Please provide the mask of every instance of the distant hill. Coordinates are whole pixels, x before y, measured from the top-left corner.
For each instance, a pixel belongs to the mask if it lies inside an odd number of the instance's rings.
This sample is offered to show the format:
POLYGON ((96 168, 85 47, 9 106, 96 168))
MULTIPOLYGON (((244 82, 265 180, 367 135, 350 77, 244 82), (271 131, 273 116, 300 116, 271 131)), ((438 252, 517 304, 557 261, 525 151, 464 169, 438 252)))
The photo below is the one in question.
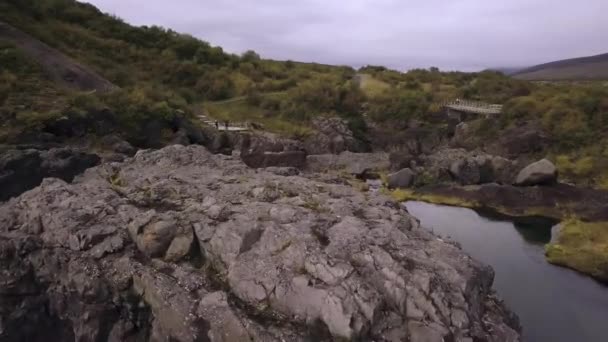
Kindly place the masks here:
POLYGON ((490 68, 486 70, 489 71, 494 71, 499 72, 505 75, 512 75, 517 73, 524 69, 523 67, 496 67, 494 68, 490 68))
POLYGON ((538 65, 516 72, 513 76, 518 79, 531 80, 601 80, 608 79, 608 53, 587 57, 569 59, 538 65))

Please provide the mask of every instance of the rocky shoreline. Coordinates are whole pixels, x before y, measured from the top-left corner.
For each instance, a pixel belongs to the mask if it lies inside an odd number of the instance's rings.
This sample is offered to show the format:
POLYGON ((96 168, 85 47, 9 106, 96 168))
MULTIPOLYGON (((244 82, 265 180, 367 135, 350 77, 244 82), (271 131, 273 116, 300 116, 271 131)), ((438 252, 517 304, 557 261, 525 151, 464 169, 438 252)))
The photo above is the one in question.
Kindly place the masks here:
POLYGON ((455 246, 440 239, 421 227, 406 211, 386 196, 359 191, 325 176, 279 176, 294 173, 251 169, 233 157, 210 154, 204 147, 175 145, 156 151, 141 151, 123 163, 106 163, 86 171, 71 184, 49 177, 38 187, 0 206, 0 261, 3 275, 0 284, 0 338, 9 340, 208 341, 328 341, 333 339, 389 341, 519 341, 517 318, 507 310, 491 289, 493 270, 475 261, 455 246))

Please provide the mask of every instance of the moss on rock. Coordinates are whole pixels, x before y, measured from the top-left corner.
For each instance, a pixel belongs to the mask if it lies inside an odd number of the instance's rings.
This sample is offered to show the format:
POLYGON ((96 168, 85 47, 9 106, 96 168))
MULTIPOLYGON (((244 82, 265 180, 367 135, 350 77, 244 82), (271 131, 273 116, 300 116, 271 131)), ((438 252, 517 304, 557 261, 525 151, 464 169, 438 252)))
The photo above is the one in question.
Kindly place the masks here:
POLYGON ((555 241, 546 246, 546 256, 548 261, 555 264, 571 268, 590 275, 604 282, 608 281, 608 222, 584 222, 576 218, 569 218, 561 223, 561 228, 555 241))

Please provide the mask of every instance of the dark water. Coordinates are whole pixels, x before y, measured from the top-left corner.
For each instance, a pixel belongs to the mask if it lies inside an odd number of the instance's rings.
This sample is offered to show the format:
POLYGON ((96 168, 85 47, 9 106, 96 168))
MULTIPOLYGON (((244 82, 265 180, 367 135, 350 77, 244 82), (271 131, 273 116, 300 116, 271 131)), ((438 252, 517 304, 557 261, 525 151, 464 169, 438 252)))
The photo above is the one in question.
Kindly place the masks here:
POLYGON ((505 219, 492 218, 469 209, 434 205, 420 202, 407 202, 406 205, 409 212, 420 220, 422 225, 433 230, 437 235, 448 236, 460 243, 465 251, 478 260, 492 266, 496 274, 494 287, 507 304, 519 317, 524 330, 524 341, 541 342, 608 342, 608 287, 571 270, 551 265, 544 260, 544 244, 551 240, 551 224, 541 220, 516 224, 505 219))

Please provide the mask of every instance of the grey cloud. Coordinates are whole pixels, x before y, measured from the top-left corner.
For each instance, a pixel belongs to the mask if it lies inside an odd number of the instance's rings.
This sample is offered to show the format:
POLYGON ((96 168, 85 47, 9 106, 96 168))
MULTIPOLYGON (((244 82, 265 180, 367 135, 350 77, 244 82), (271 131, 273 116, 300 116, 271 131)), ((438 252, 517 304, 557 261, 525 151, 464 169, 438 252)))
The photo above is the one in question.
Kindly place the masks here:
POLYGON ((435 66, 445 69, 474 70, 496 66, 525 66, 553 60, 608 52, 608 20, 604 19, 608 11, 608 0, 580 0, 575 2, 558 0, 362 0, 339 1, 335 0, 176 0, 170 1, 142 0, 89 0, 104 11, 117 15, 131 23, 139 25, 159 25, 192 34, 236 54, 252 48, 267 58, 312 61, 323 63, 355 65, 378 64, 400 69, 435 66))

